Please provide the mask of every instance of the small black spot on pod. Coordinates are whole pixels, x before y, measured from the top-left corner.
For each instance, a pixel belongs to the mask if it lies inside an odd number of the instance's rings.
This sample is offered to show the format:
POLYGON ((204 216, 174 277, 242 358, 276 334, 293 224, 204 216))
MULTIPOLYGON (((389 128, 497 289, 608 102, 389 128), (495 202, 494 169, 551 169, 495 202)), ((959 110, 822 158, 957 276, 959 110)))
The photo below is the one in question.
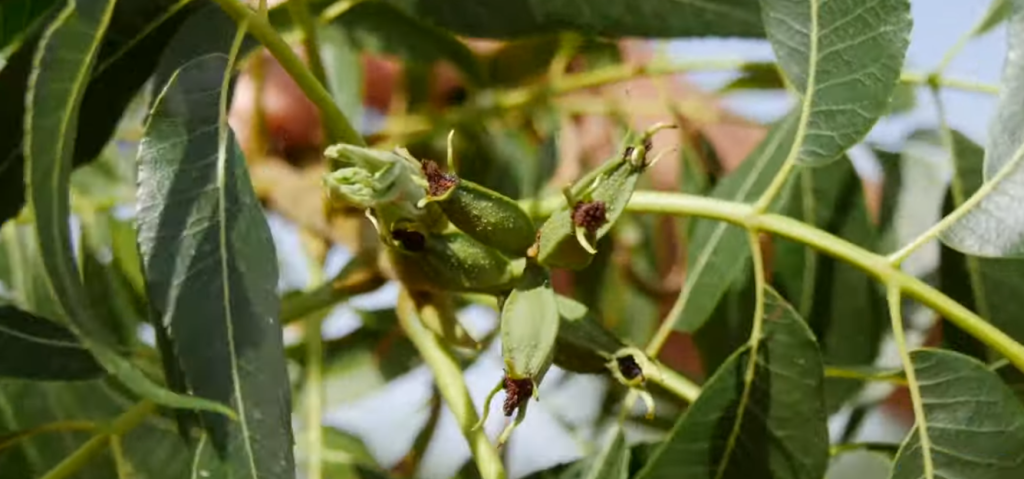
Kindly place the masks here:
POLYGON ((425 250, 425 236, 419 232, 401 229, 396 229, 391 231, 392 237, 401 244, 402 247, 407 250, 413 252, 421 252, 425 250))
POLYGON ((617 365, 622 376, 628 380, 632 380, 642 376, 643 374, 642 370, 632 355, 625 355, 617 358, 617 365))

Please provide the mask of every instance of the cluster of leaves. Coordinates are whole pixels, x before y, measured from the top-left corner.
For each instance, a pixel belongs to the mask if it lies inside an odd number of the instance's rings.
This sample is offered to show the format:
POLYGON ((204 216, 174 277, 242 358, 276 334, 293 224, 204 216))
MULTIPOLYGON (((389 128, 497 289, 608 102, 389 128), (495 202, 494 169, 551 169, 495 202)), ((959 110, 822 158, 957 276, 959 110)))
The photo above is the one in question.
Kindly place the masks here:
POLYGON ((877 451, 891 477, 1020 477, 1024 469, 1024 405, 1016 395, 1024 369, 1024 328, 1015 317, 1024 246, 1021 175, 1024 152, 1020 49, 1024 48, 1024 0, 997 0, 964 41, 1007 22, 1010 51, 987 149, 946 126, 941 100, 942 68, 924 79, 902 72, 912 22, 909 1, 723 0, 717 2, 520 0, 291 0, 265 11, 234 0, 9 0, 0 9, 0 301, 0 477, 296 477, 414 477, 441 414, 436 406, 405 461, 391 470, 380 467, 357 438, 321 425, 325 383, 338 384, 348 397, 364 395, 423 363, 433 372, 438 397, 452 412, 474 456, 457 477, 505 478, 505 466, 471 399, 462 373, 493 340, 501 340, 506 372, 492 395, 505 390, 504 413, 522 419, 549 367, 605 376, 612 387, 602 410, 600 447, 591 457, 537 473, 537 477, 729 477, 822 478, 837 454, 864 447, 877 451), (622 68, 615 39, 710 37, 766 38, 778 62, 746 65, 723 92, 749 88, 786 90, 798 100, 741 165, 727 174, 689 117, 676 110, 682 144, 680 192, 649 192, 650 136, 622 129, 623 143, 614 156, 561 193, 548 184, 558 162, 561 93, 651 73, 654 68, 622 68), (330 142, 314 184, 338 207, 303 213, 345 232, 310 230, 321 237, 371 237, 351 244, 355 254, 338 275, 304 290, 282 290, 276 246, 254 176, 270 159, 246 158, 226 118, 238 67, 261 44, 275 56, 319 109, 330 142), (880 118, 904 111, 916 86, 935 93, 940 127, 908 138, 947 150, 954 169, 939 223, 914 239, 899 238, 911 178, 903 154, 873 148, 886 173, 879 207, 871 208, 847 151, 861 144, 880 118), (365 139, 352 125, 361 117, 359 51, 394 55, 405 61, 407 116, 396 126, 365 139), (845 406, 855 410, 840 440, 849 439, 878 401, 859 393, 868 380, 907 386, 916 422, 901 444, 829 444, 828 419, 845 406), (361 312, 362 326, 343 338, 324 341, 319 330, 331 306, 396 279, 402 292, 393 308, 361 312), (425 97, 424 72, 439 61, 456 67, 467 87, 461 104, 438 112, 425 97), (904 294, 944 321, 941 348, 912 348, 904 332, 904 294), (693 336, 705 373, 699 385, 661 363, 658 356, 673 331, 693 336), (471 303, 498 305, 501 333, 474 338, 458 320, 457 310, 471 303), (684 236, 686 277, 677 291, 661 283, 664 236, 684 236), (933 239, 943 243, 937 269, 915 277, 900 268, 906 258, 933 239), (902 371, 880 371, 874 367, 889 331, 901 355, 902 371), (487 55, 472 51, 458 36, 507 40, 487 55), (281 37, 287 32, 312 45, 308 69, 281 37), (654 428, 655 440, 636 442, 625 433, 632 422, 654 428), (281 329, 299 325, 308 333, 299 344, 285 344, 281 329), (638 396, 657 406, 658 415, 631 417, 638 396), (358 383, 358 367, 373 370, 376 384, 358 383), (555 292, 554 275, 571 279, 572 290, 555 292), (655 215, 687 216, 667 230, 655 215), (564 73, 570 59, 582 59, 580 72, 564 73), (302 416, 302 441, 293 432, 293 416, 302 416), (449 155, 447 172, 428 160, 449 155))

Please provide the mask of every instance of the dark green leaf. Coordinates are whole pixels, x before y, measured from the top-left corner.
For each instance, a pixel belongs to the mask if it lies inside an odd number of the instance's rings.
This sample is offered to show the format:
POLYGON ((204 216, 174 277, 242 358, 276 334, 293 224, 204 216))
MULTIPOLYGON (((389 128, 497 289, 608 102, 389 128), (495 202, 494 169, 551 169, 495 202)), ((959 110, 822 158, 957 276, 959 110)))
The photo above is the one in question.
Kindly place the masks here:
POLYGON ((1024 476, 1024 407, 999 377, 977 361, 956 353, 931 349, 913 351, 911 356, 923 406, 924 417, 919 417, 915 427, 902 446, 893 466, 892 479, 917 478, 1018 478, 1024 476), (931 457, 932 471, 925 468, 925 456, 931 457), (921 431, 926 431, 929 441, 921 441, 921 431))
MULTIPOLYGON (((941 285, 942 290, 1018 341, 1024 341, 1024 324, 1020 320, 1019 296, 1024 287, 1024 263, 1018 259, 1004 258, 989 258, 966 255, 943 245, 941 285)), ((956 208, 983 185, 982 160, 984 153, 980 147, 962 134, 952 131, 954 149, 953 158, 955 169, 954 176, 947 200, 953 203, 947 206, 956 208)), ((946 322, 945 326, 954 326, 946 322)))
POLYGON ((105 373, 90 353, 82 346, 71 332, 53 321, 38 317, 10 306, 0 306, 0 376, 25 379, 42 380, 76 380, 97 378, 105 373))
POLYGON ((552 34, 527 37, 505 43, 501 47, 481 58, 482 67, 486 72, 489 85, 494 86, 517 86, 530 80, 535 79, 547 73, 549 65, 557 53, 560 43, 560 36, 552 34))
POLYGON ((746 265, 734 280, 714 311, 709 321, 692 335, 698 348, 702 366, 706 376, 710 376, 738 349, 748 341, 756 303, 753 270, 752 265, 746 265))
POLYGON ((754 358, 749 344, 738 351, 704 384, 701 394, 680 419, 639 475, 642 479, 691 477, 736 478, 770 477, 776 479, 796 478, 819 479, 824 475, 828 462, 828 434, 823 397, 823 365, 812 334, 800 317, 774 290, 767 288, 765 300, 764 330, 754 358))
POLYGON ((45 16, 58 2, 54 0, 7 0, 0 4, 0 51, 1 51, 39 26, 45 16))
POLYGON ((1024 137, 1020 134, 1024 119, 1024 109, 1018 100, 1024 93, 1024 57, 1020 54, 1024 47, 1024 4, 1015 1, 1008 31, 1009 43, 996 115, 988 133, 989 143, 985 152, 983 176, 984 182, 970 198, 964 200, 966 209, 959 212, 955 220, 939 235, 943 243, 963 253, 986 257, 1024 257, 1024 209, 1011 207, 1024 201, 1024 169, 1024 137))
POLYGON ((721 88, 720 92, 725 93, 737 90, 777 90, 786 88, 785 81, 777 64, 770 62, 758 62, 745 64, 740 70, 740 76, 733 80, 725 86, 721 88))
POLYGON ((238 412, 239 422, 228 423, 225 417, 206 415, 203 419, 216 450, 227 453, 226 461, 232 470, 256 477, 292 477, 294 473, 290 419, 290 393, 278 316, 280 307, 276 290, 278 275, 276 255, 270 232, 251 184, 242 154, 226 121, 227 79, 231 67, 224 55, 212 54, 188 63, 174 75, 154 105, 140 152, 138 223, 140 244, 149 296, 161 324, 172 332, 171 340, 189 385, 198 396, 229 404, 238 412))
MULTIPOLYGON (((687 272, 684 286, 672 310, 677 331, 696 332, 710 316, 733 280, 749 262, 750 252, 745 232, 739 228, 722 222, 701 219, 695 221, 687 248, 687 272)), ((791 113, 773 127, 761 143, 736 170, 717 184, 712 193, 712 197, 734 201, 751 202, 757 199, 768 186, 785 161, 787 153, 786 146, 791 144, 796 134, 798 115, 791 113)), ((785 193, 781 201, 785 202, 785 193)))
MULTIPOLYGON (((178 27, 194 10, 195 2, 188 3, 177 0, 122 0, 117 2, 112 15, 105 24, 105 33, 100 44, 92 45, 91 41, 82 46, 94 46, 90 55, 92 70, 78 80, 75 88, 80 89, 77 110, 89 120, 67 124, 70 133, 76 140, 68 144, 70 161, 75 167, 87 163, 98 156, 113 134, 126 108, 152 73, 160 54, 178 27)), ((0 72, 0 96, 8 100, 0 111, 0 223, 14 216, 23 207, 25 192, 25 160, 22 155, 25 113, 25 100, 35 51, 42 32, 35 32, 8 60, 8 64, 0 72)), ((86 8, 85 3, 69 1, 64 3, 86 8)))
POLYGON ((445 30, 421 22, 422 16, 412 16, 391 4, 381 0, 372 0, 355 3, 333 21, 352 37, 354 44, 377 53, 385 53, 399 56, 409 62, 428 64, 441 60, 451 61, 473 84, 480 84, 483 80, 482 69, 475 56, 469 48, 445 30))
POLYGON ((79 216, 82 221, 81 240, 79 244, 79 258, 83 282, 91 302, 96 308, 96 313, 107 329, 113 332, 119 350, 126 351, 137 342, 137 333, 139 325, 146 321, 145 299, 136 296, 128 280, 114 262, 111 253, 109 212, 94 211, 85 213, 79 216))
POLYGON ((463 36, 486 38, 507 38, 569 30, 593 35, 619 37, 627 36, 658 37, 726 36, 763 38, 764 32, 760 19, 759 3, 752 0, 719 0, 712 2, 681 2, 670 0, 647 0, 641 6, 626 2, 579 2, 571 0, 550 0, 543 2, 531 2, 524 0, 389 0, 418 18, 423 18, 463 36))
POLYGON ((880 0, 866 4, 862 2, 826 2, 818 0, 762 0, 765 29, 782 70, 800 95, 800 116, 798 133, 791 147, 798 161, 810 164, 822 164, 834 160, 863 138, 888 108, 893 92, 899 79, 912 25, 909 0, 880 0))
MULTIPOLYGON (((776 279, 813 330, 822 350, 826 364, 843 367, 871 365, 877 356, 880 342, 889 322, 883 294, 872 279, 855 267, 805 246, 782 238, 775 238, 776 279)), ((848 157, 821 167, 799 169, 788 215, 827 231, 868 250, 877 250, 877 233, 868 214, 861 180, 848 157)), ((826 381, 826 401, 829 412, 835 412, 844 401, 862 386, 858 381, 831 378, 826 381)))
POLYGON ((98 317, 82 283, 72 252, 69 222, 69 180, 76 137, 75 129, 87 81, 105 30, 113 13, 114 1, 99 1, 80 4, 70 3, 47 29, 37 51, 29 87, 25 134, 25 163, 28 170, 27 180, 43 264, 59 304, 67 316, 69 327, 102 365, 136 393, 165 405, 186 408, 201 408, 231 413, 225 406, 173 393, 159 386, 113 349, 116 343, 114 335, 98 317))

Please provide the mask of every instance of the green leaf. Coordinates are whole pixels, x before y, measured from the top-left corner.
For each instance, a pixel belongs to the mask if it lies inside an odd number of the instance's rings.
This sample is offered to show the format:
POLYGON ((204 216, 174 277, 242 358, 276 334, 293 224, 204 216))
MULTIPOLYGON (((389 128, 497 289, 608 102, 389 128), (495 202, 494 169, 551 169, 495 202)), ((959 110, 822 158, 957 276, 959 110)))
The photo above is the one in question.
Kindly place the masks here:
POLYGON ((79 244, 79 257, 83 283, 99 318, 104 322, 106 329, 114 332, 115 342, 119 350, 128 350, 137 343, 138 326, 146 320, 146 298, 136 296, 128 280, 113 259, 109 232, 111 219, 107 211, 84 212, 79 217, 82 222, 81 237, 79 244))
MULTIPOLYGON (((693 230, 687 246, 687 270, 685 284, 672 309, 676 329, 685 332, 696 332, 708 319, 734 279, 740 274, 750 258, 750 252, 745 232, 739 228, 722 222, 700 219, 694 221, 693 230)), ((792 143, 797 129, 797 115, 792 113, 771 128, 767 136, 739 167, 715 186, 711 196, 734 201, 751 202, 757 199, 768 186, 785 161, 787 153, 786 146, 792 143)), ((779 201, 785 201, 785 195, 779 201)))
POLYGON ((992 0, 985 14, 973 30, 971 36, 978 37, 987 33, 1007 20, 1011 13, 1013 6, 1010 0, 992 0))
POLYGON ((468 47, 446 31, 429 24, 421 22, 421 16, 413 16, 391 4, 380 0, 372 0, 355 3, 334 19, 333 23, 339 26, 351 37, 354 44, 371 51, 396 55, 409 62, 428 64, 441 60, 448 60, 463 73, 472 84, 479 84, 483 82, 483 72, 477 58, 468 47))
POLYGON ((160 325, 167 329, 188 383, 198 396, 230 404, 237 411, 240 423, 230 423, 223 417, 207 415, 202 418, 217 452, 227 452, 226 462, 235 472, 260 477, 292 477, 294 473, 290 419, 290 394, 279 320, 278 276, 276 254, 268 226, 250 182, 245 160, 226 121, 227 88, 231 62, 221 54, 211 54, 189 62, 176 73, 155 102, 139 153, 138 238, 149 296, 160 325))
POLYGON ((364 115, 363 97, 364 73, 360 55, 350 40, 337 25, 325 25, 319 29, 320 52, 325 72, 325 85, 330 91, 334 101, 357 130, 362 131, 364 115))
POLYGON ((701 394, 678 421, 663 444, 658 448, 638 476, 642 479, 691 477, 736 478, 769 477, 776 479, 798 478, 819 479, 824 475, 829 459, 827 422, 823 398, 823 365, 812 334, 800 317, 774 290, 768 287, 765 291, 764 330, 757 349, 757 358, 751 358, 751 344, 746 345, 735 353, 704 385, 701 394))
POLYGON ((52 10, 57 1, 53 0, 8 0, 0 5, 0 52, 38 27, 45 15, 52 10))
POLYGON ((106 373, 71 332, 57 323, 31 314, 10 306, 0 306, 0 377, 7 377, 38 380, 72 380, 93 379, 106 373))
MULTIPOLYGON (((134 406, 136 399, 122 392, 113 378, 109 378, 71 382, 48 382, 5 380, 0 382, 0 443, 7 437, 22 435, 10 448, 0 450, 0 469, 5 477, 32 478, 40 477, 82 445, 95 431, 81 429, 82 422, 92 422, 99 428, 134 406), (23 475, 8 468, 8 460, 17 457, 23 458, 23 475), (63 423, 78 422, 78 429, 53 429, 63 423), (26 434, 43 427, 51 427, 49 431, 26 434)), ((172 423, 162 416, 152 414, 142 424, 121 436, 121 445, 133 479, 178 479, 186 477, 190 458, 185 446, 175 434, 172 423)), ((84 464, 72 478, 111 478, 118 477, 109 453, 101 452, 84 464)))
POLYGON ((755 284, 752 266, 746 265, 736 277, 714 311, 709 321, 692 335, 698 348, 701 360, 701 365, 707 377, 714 373, 735 351, 743 346, 749 339, 752 320, 756 307, 755 284))
MULTIPOLYGON (((1019 319, 1019 296, 1024 287, 1024 263, 1018 259, 1004 258, 989 258, 966 255, 944 246, 941 267, 941 290, 945 292, 1018 341, 1024 341, 1024 324, 1019 319)), ((984 154, 982 148, 960 133, 952 131, 954 150, 952 155, 955 168, 954 175, 947 201, 951 201, 951 207, 958 206, 983 185, 982 159, 984 154)), ((953 325, 946 323, 944 327, 953 325)))
POLYGON ((626 443, 625 437, 620 427, 615 427, 605 445, 596 457, 594 457, 584 477, 586 479, 627 479, 629 475, 630 450, 626 443))
POLYGON ((952 223, 938 236, 945 245, 966 254, 987 257, 1024 257, 1024 210, 1010 206, 1020 204, 1024 199, 1024 140, 1020 129, 1024 122, 1024 110, 1018 100, 1024 93, 1024 59, 1021 54, 1024 49, 1024 7, 1016 2, 1010 21, 1008 32, 1008 50, 1001 83, 999 104, 988 134, 989 142, 985 152, 983 176, 984 182, 951 219, 952 223))
MULTIPOLYGON (((78 110, 89 120, 68 124, 72 134, 76 131, 71 158, 73 166, 80 166, 96 158, 107 144, 121 119, 124 111, 150 77, 163 49, 182 22, 191 15, 197 2, 184 2, 180 0, 119 0, 116 5, 99 44, 92 54, 92 69, 88 76, 82 77, 76 88, 81 90, 78 110)), ((22 143, 25 123, 25 108, 29 75, 33 68, 35 54, 42 32, 36 32, 8 59, 8 63, 0 72, 0 96, 8 100, 0 110, 0 223, 18 214, 25 201, 25 162, 22 143)), ((82 0, 67 0, 61 3, 65 9, 77 5, 85 6, 82 0)))
POLYGON ((894 462, 892 473, 892 479, 917 478, 1018 478, 1024 476, 1024 407, 996 374, 988 370, 984 364, 957 353, 931 349, 913 351, 911 357, 923 406, 924 417, 918 417, 915 428, 908 436, 894 462), (931 457, 932 470, 926 469, 925 457, 931 457), (921 441, 921 431, 925 431, 929 440, 927 444, 921 441))
POLYGON ((881 0, 869 3, 857 2, 828 2, 821 0, 762 0, 762 12, 766 31, 781 68, 800 96, 800 116, 798 133, 792 145, 791 157, 802 163, 819 164, 830 162, 864 138, 880 116, 885 114, 900 76, 912 25, 909 0, 881 0))
MULTIPOLYGON (((853 266, 798 243, 781 238, 775 238, 776 279, 816 335, 826 364, 845 367, 871 365, 877 356, 881 339, 889 323, 884 295, 871 278, 853 266)), ((799 168, 788 215, 845 239, 868 250, 877 250, 877 233, 867 210, 861 179, 848 158, 818 168, 799 168)), ((826 382, 826 402, 830 412, 836 411, 846 399, 860 389, 862 383, 854 380, 828 378, 826 382)))
POLYGON ((521 0, 388 0, 418 18, 424 18, 461 36, 485 38, 510 38, 568 30, 599 36, 624 37, 628 36, 672 38, 677 37, 710 36, 764 38, 764 31, 759 17, 760 10, 758 2, 751 0, 719 0, 711 2, 681 2, 673 0, 647 0, 641 6, 626 2, 581 2, 570 0, 551 0, 540 2, 521 0))
POLYGON ((114 352, 115 336, 97 316, 81 281, 72 252, 69 226, 69 180, 76 137, 76 125, 85 87, 105 30, 111 19, 114 1, 101 2, 69 3, 45 32, 37 51, 29 84, 25 134, 26 175, 43 264, 57 299, 67 318, 69 327, 103 366, 137 394, 167 406, 187 408, 201 408, 231 414, 231 410, 222 405, 172 393, 156 384, 126 359, 114 352))
POLYGON ((777 64, 772 62, 755 62, 744 64, 740 70, 740 75, 718 91, 721 93, 725 93, 737 90, 774 90, 786 88, 785 80, 777 64))
POLYGON ((488 84, 493 87, 513 87, 538 78, 547 73, 549 66, 559 49, 561 37, 555 34, 546 34, 527 37, 507 42, 495 50, 483 56, 480 61, 487 75, 488 84))

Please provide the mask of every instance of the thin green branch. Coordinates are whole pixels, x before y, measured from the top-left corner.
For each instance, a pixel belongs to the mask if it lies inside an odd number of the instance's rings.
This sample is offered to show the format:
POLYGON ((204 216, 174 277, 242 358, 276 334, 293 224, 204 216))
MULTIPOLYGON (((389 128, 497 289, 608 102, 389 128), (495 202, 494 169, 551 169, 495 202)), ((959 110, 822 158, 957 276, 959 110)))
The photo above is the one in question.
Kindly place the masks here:
POLYGON ((1000 91, 998 86, 978 81, 945 77, 940 75, 904 72, 901 76, 900 83, 917 86, 930 86, 935 85, 947 88, 965 91, 995 95, 1000 91))
POLYGON ((305 324, 305 344, 306 350, 305 379, 306 411, 305 430, 307 466, 306 467, 308 479, 321 479, 323 475, 323 435, 322 420, 324 405, 323 366, 323 349, 322 326, 326 315, 323 310, 312 315, 305 324))
POLYGON ((48 423, 27 429, 18 431, 6 436, 0 443, 0 452, 20 442, 39 434, 58 431, 91 431, 98 428, 97 424, 91 421, 71 420, 69 421, 60 421, 48 423))
POLYGON ((652 360, 658 368, 660 375, 652 375, 650 381, 661 386, 677 397, 684 400, 689 403, 693 403, 701 393, 701 387, 676 371, 656 361, 652 360))
POLYGON ((289 12, 293 19, 299 26, 302 32, 304 49, 308 58, 310 69, 314 76, 322 85, 326 85, 326 75, 319 48, 319 44, 317 26, 309 10, 308 0, 289 0, 287 4, 289 12))
MULTIPOLYGON (((819 251, 846 262, 860 269, 884 283, 899 286, 903 293, 919 301, 1004 356, 1017 368, 1024 371, 1024 347, 965 307, 923 281, 904 272, 889 262, 882 256, 855 245, 846 240, 792 218, 775 214, 757 214, 751 205, 679 193, 640 191, 634 193, 627 207, 628 212, 657 213, 681 216, 695 216, 722 220, 742 227, 776 234, 812 247, 819 251)), ((557 201, 551 199, 543 201, 542 205, 559 205, 557 201)))
POLYGON ((825 377, 830 378, 852 379, 862 381, 885 382, 897 385, 905 386, 907 383, 906 379, 897 373, 887 371, 873 372, 862 371, 832 366, 825 366, 825 377))
POLYGON ((94 455, 103 450, 109 443, 109 438, 113 436, 121 436, 143 422, 156 408, 155 404, 149 401, 142 401, 118 417, 100 433, 94 436, 44 475, 41 479, 63 479, 71 476, 92 459, 94 455))
POLYGON ((916 419, 917 431, 923 464, 923 470, 922 477, 929 478, 934 477, 934 468, 931 451, 931 443, 928 429, 924 414, 923 404, 914 368, 906 342, 903 325, 903 319, 901 309, 901 292, 898 285, 890 283, 887 287, 887 296, 894 339, 898 348, 912 401, 913 410, 916 419))
POLYGON ((278 61, 311 101, 319 108, 324 126, 328 134, 328 140, 332 143, 345 143, 361 146, 366 146, 364 139, 352 126, 348 119, 335 103, 329 92, 265 18, 238 0, 214 0, 221 8, 239 24, 247 21, 249 31, 278 61))
POLYGON ((502 461, 495 447, 489 440, 483 427, 474 428, 479 419, 463 377, 463 372, 458 363, 447 348, 441 344, 436 335, 428 330, 411 315, 399 314, 399 321, 407 336, 432 372, 438 389, 452 412, 461 431, 465 437, 482 479, 504 479, 506 475, 502 461))
POLYGON ((347 264, 335 277, 312 290, 283 298, 280 316, 283 324, 288 324, 317 312, 333 306, 353 296, 375 290, 384 284, 386 280, 375 266, 376 256, 369 253, 360 253, 347 264))

